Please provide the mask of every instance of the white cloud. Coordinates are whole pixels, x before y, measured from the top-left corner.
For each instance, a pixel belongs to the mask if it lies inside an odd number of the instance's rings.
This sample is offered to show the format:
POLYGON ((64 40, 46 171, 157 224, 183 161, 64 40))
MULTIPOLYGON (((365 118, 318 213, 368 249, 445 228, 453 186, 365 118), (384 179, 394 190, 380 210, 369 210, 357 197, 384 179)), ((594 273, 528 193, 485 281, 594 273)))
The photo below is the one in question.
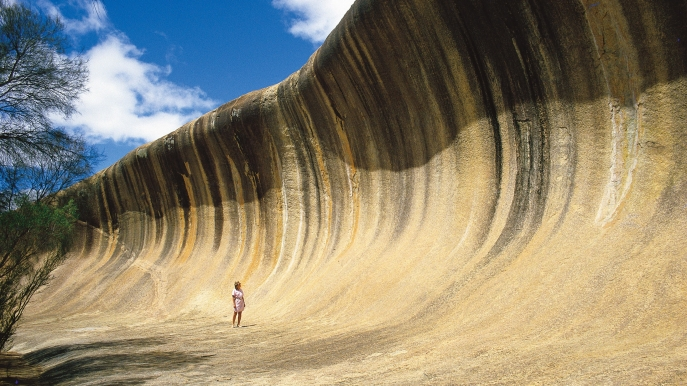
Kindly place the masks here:
POLYGON ((76 10, 80 17, 79 19, 65 17, 59 7, 50 1, 46 0, 40 0, 38 3, 49 15, 58 17, 63 23, 67 33, 76 34, 85 34, 89 32, 98 32, 104 30, 109 27, 106 9, 100 0, 72 0, 67 5, 76 10))
POLYGON ((77 103, 77 113, 68 120, 56 119, 56 124, 82 130, 86 136, 94 140, 106 140, 125 141, 132 138, 142 138, 147 141, 156 139, 176 129, 190 120, 215 107, 217 102, 210 100, 200 88, 190 88, 179 86, 165 79, 171 71, 170 67, 163 67, 139 60, 142 52, 120 35, 111 34, 104 40, 86 53, 89 71, 88 91, 82 94, 77 103))
MULTIPOLYGON (((218 103, 208 98, 201 89, 180 86, 166 79, 171 72, 171 68, 141 61, 143 51, 131 44, 121 32, 115 30, 109 21, 105 7, 100 0, 74 0, 67 2, 60 2, 58 7, 51 0, 39 0, 39 5, 51 14, 60 17, 68 33, 76 36, 95 31, 101 37, 102 41, 87 52, 89 72, 88 91, 82 94, 77 103, 77 114, 72 115, 69 120, 56 117, 55 124, 82 131, 92 141, 114 140, 122 143, 134 139, 155 140, 215 107, 218 103), (71 18, 65 17, 60 7, 70 7, 70 15, 79 15, 71 18)), ((295 16, 289 31, 296 36, 318 43, 322 42, 349 9, 354 0, 273 0, 272 5, 295 16)))
POLYGON ((289 32, 294 35, 311 41, 314 43, 321 43, 336 26, 347 11, 354 2, 354 0, 273 0, 273 6, 295 14, 296 18, 292 22, 289 32))
POLYGON ((80 36, 92 32, 96 32, 102 41, 84 53, 88 61, 89 78, 86 86, 89 90, 82 94, 76 103, 77 113, 66 119, 55 116, 53 120, 55 124, 80 131, 93 142, 112 140, 125 143, 139 140, 152 141, 176 129, 185 123, 215 107, 217 103, 207 97, 201 89, 180 86, 165 79, 171 72, 171 68, 145 62, 140 59, 144 52, 130 43, 125 35, 113 28, 107 17, 106 9, 100 0, 75 0, 55 2, 48 0, 39 0, 38 5, 51 15, 59 17, 65 27, 65 31, 76 39, 80 36), (64 11, 68 11, 71 18, 65 17, 64 11))

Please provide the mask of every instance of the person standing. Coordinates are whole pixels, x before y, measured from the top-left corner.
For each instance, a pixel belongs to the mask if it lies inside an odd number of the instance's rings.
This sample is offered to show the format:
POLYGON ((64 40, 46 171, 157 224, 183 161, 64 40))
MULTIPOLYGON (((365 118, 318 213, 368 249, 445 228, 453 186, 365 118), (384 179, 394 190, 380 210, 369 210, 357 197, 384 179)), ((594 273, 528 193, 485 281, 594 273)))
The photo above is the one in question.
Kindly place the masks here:
POLYGON ((244 294, 242 290, 240 281, 236 281, 234 285, 235 289, 232 292, 232 296, 234 304, 234 312, 232 322, 232 327, 240 327, 242 311, 243 311, 246 305, 244 299, 244 294), (234 325, 238 316, 238 322, 234 325))

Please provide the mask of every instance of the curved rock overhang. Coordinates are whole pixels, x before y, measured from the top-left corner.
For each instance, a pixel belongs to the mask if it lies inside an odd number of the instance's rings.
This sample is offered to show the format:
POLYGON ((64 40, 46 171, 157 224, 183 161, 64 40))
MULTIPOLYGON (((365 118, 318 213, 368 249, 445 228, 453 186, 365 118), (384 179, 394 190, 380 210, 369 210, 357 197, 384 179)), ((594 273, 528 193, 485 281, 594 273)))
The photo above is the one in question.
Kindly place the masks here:
POLYGON ((71 259, 57 271, 51 291, 41 294, 28 311, 31 316, 101 312, 137 313, 153 319, 188 314, 212 316, 225 313, 233 282, 241 279, 251 298, 253 318, 276 320, 307 318, 325 323, 348 323, 355 312, 357 325, 388 328, 432 315, 421 322, 425 338, 443 342, 435 349, 450 353, 452 339, 482 336, 527 338, 542 344, 552 339, 612 349, 615 341, 630 345, 662 341, 661 352, 684 353, 687 295, 687 5, 686 1, 594 0, 525 1, 359 0, 304 67, 279 84, 243 96, 130 153, 112 167, 67 191, 78 202, 84 226, 71 259))

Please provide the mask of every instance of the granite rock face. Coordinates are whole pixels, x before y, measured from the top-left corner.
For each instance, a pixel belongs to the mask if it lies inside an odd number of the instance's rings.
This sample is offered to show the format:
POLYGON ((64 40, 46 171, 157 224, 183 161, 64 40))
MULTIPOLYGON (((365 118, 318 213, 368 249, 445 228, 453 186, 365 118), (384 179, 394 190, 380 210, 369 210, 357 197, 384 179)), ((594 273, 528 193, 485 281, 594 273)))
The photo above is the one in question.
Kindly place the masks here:
POLYGON ((516 351, 556 344, 556 358, 581 358, 580 350, 600 358, 634 352, 665 359, 664 369, 686 358, 687 312, 687 2, 642 0, 536 1, 358 0, 323 45, 298 72, 276 85, 243 96, 130 153, 112 167, 66 192, 79 203, 83 223, 71 260, 58 270, 50 290, 39 295, 26 314, 35 319, 56 315, 137 314, 156 320, 194 315, 210 318, 226 314, 234 280, 241 280, 249 301, 246 315, 259 320, 307 320, 343 326, 341 331, 408 326, 396 339, 426 348, 441 360, 433 370, 446 372, 459 347, 495 340, 516 351))

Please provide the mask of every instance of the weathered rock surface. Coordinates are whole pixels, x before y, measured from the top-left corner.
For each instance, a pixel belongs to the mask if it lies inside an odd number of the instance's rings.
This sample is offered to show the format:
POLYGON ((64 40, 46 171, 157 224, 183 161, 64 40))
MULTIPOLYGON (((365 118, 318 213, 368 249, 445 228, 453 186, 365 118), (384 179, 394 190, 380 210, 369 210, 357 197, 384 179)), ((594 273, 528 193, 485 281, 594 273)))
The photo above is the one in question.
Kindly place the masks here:
MULTIPOLYGON (((67 328, 64 320, 122 329, 135 321, 155 325, 156 334, 191 317, 197 327, 228 320, 233 281, 242 280, 248 304, 244 317, 253 328, 253 343, 240 351, 262 370, 264 383, 278 378, 285 382, 463 383, 512 382, 576 383, 687 383, 687 11, 686 1, 623 0, 537 1, 359 0, 306 65, 280 84, 245 95, 132 152, 115 165, 69 191, 79 203, 84 225, 71 260, 57 271, 52 286, 34 299, 17 340, 17 350, 28 353, 54 343, 38 330, 67 328), (294 338, 296 325, 308 326, 294 338), (275 346, 259 346, 262 338, 275 346)), ((179 345, 221 353, 225 343, 199 327, 197 336, 187 330, 179 345)), ((256 380, 252 374, 234 375, 234 382, 256 380)), ((159 382, 175 382, 162 367, 159 382)), ((97 339, 99 326, 90 333, 78 339, 97 339)), ((215 362, 231 364, 233 353, 215 362)), ((60 362, 51 356, 42 365, 60 362)))

